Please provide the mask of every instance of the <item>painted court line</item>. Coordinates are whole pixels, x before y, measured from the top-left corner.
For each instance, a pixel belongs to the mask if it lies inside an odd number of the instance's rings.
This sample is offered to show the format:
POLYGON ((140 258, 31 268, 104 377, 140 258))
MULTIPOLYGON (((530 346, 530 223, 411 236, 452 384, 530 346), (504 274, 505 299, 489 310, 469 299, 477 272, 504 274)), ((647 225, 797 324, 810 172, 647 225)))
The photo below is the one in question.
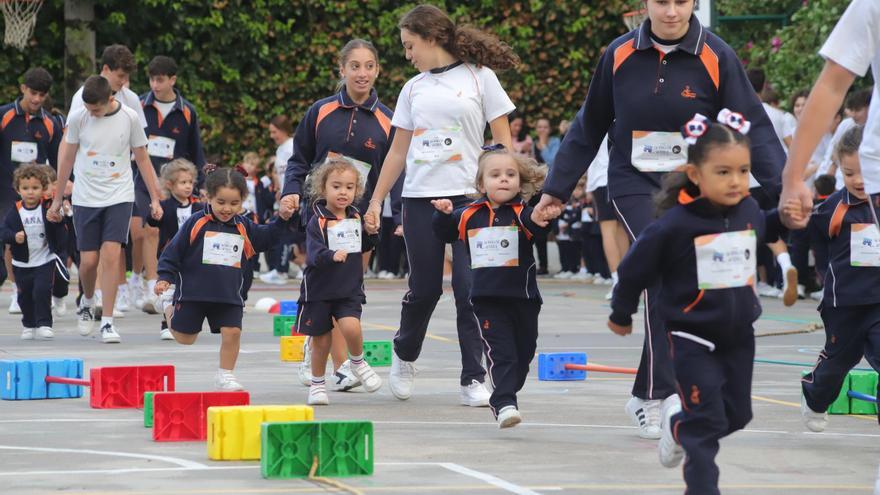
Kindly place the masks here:
MULTIPOLYGON (((86 449, 75 449, 53 448, 10 446, 0 445, 0 450, 10 450, 61 453, 89 454, 133 458, 171 463, 186 469, 199 469, 209 467, 201 463, 173 457, 112 451, 102 451, 86 449)), ((0 472, 0 476, 14 475, 19 473, 0 472)))
POLYGON ((489 484, 503 489, 511 493, 518 495, 541 495, 537 492, 508 482, 491 475, 478 471, 470 469, 454 463, 439 463, 440 466, 448 470, 483 481, 489 484))

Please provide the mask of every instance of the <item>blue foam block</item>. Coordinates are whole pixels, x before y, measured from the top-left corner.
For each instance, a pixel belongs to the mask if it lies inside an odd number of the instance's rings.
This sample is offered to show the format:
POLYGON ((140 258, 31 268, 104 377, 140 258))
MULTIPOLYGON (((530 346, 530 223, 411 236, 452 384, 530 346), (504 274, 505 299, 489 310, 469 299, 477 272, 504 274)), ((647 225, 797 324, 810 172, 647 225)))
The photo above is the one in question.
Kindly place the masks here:
POLYGON ((293 316, 297 314, 298 304, 297 306, 297 301, 280 301, 280 315, 285 316, 293 316))
POLYGON ((77 398, 83 396, 83 387, 72 385, 45 383, 45 376, 51 376, 82 379, 83 371, 83 361, 78 359, 49 359, 47 360, 30 360, 0 361, 0 379, 2 383, 0 389, 0 399, 7 400, 26 400, 66 398, 77 398))
POLYGON ((588 356, 584 353, 539 353, 538 368, 539 380, 546 381, 573 381, 586 379, 586 371, 580 370, 565 370, 564 364, 581 364, 586 365, 588 356))

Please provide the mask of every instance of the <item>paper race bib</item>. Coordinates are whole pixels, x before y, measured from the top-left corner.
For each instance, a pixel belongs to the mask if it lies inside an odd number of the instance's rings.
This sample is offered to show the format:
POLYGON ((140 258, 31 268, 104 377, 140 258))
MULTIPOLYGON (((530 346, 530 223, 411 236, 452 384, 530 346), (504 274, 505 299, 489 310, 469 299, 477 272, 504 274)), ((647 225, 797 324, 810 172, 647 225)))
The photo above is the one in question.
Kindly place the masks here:
POLYGON ((756 270, 756 235, 754 230, 740 231, 706 235, 695 238, 694 243, 696 252, 698 283, 698 289, 705 290, 739 287, 753 284, 756 270))
POLYGON ((98 154, 90 151, 87 155, 86 171, 86 175, 97 178, 116 178, 124 171, 123 167, 130 167, 130 160, 124 156, 98 154))
POLYGON ((192 204, 184 208, 179 207, 176 209, 178 228, 184 223, 185 223, 192 214, 192 204))
POLYGON ((519 266, 518 241, 519 240, 518 227, 514 226, 499 226, 468 230, 468 237, 471 259, 471 268, 502 267, 514 267, 519 266))
POLYGON ((240 268, 244 242, 243 235, 210 231, 205 233, 203 245, 203 264, 229 266, 229 267, 240 268))
POLYGON ((851 266, 860 267, 875 267, 880 266, 880 231, 874 223, 867 224, 855 224, 851 225, 851 237, 850 241, 851 259, 851 266))
POLYGON ((11 141, 11 161, 14 162, 25 163, 36 162, 38 155, 37 142, 15 141, 11 141))
POLYGON ((334 158, 342 158, 351 162, 359 172, 360 178, 361 186, 364 187, 370 172, 372 165, 363 161, 331 151, 327 155, 327 160, 334 158))
POLYGON ((634 167, 643 172, 669 172, 683 166, 687 163, 687 144, 679 132, 632 131, 632 139, 631 160, 634 167))
POLYGON ((174 159, 175 140, 166 137, 151 135, 148 138, 147 150, 149 155, 162 158, 169 159, 174 159))
POLYGON ((422 165, 441 165, 459 162, 463 160, 463 154, 464 138, 462 126, 451 126, 438 129, 414 129, 410 150, 415 164, 422 165))
POLYGON ((342 251, 349 254, 359 253, 362 252, 362 242, 361 221, 358 219, 343 219, 345 220, 332 221, 328 222, 327 232, 328 240, 328 248, 333 251, 342 251))

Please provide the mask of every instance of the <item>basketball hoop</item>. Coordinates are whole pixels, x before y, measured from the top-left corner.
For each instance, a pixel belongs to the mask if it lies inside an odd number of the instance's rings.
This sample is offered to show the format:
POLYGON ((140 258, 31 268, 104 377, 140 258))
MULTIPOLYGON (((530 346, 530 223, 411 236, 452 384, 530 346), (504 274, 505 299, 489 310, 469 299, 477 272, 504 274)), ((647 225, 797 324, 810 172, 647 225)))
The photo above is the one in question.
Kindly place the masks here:
POLYGON ((5 27, 4 44, 8 46, 12 46, 22 50, 26 47, 27 43, 31 36, 35 27, 38 12, 42 4, 42 0, 0 0, 0 6, 5 22, 5 27))
POLYGON ((628 29, 631 30, 638 28, 647 16, 647 9, 642 9, 628 12, 623 14, 623 20, 628 29))

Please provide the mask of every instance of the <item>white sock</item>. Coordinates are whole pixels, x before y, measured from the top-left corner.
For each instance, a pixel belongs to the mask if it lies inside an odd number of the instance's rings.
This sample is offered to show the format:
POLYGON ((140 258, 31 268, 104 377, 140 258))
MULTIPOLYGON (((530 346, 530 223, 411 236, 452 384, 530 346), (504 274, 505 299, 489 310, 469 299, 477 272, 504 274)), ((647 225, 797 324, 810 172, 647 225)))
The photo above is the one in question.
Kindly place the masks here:
POLYGON ((157 281, 156 279, 152 279, 147 281, 147 288, 148 294, 154 294, 154 291, 157 281))
POLYGON ((218 368, 218 373, 223 374, 228 373, 232 373, 233 371, 234 370, 229 370, 221 368, 218 368))
POLYGON ((138 273, 132 273, 132 274, 129 279, 129 283, 132 285, 140 285, 142 282, 142 278, 140 274, 138 273))
POLYGON ((611 279, 612 277, 613 284, 617 285, 619 278, 618 280, 618 275, 617 271, 615 271, 611 273, 611 279))
POLYGON ((84 307, 90 307, 94 305, 94 295, 93 297, 89 297, 83 296, 81 299, 81 306, 84 307))
POLYGON ((788 252, 784 252, 777 255, 776 259, 781 269, 783 277, 787 271, 792 267, 792 263, 788 252))
POLYGON ((57 305, 59 305, 63 303, 64 299, 63 297, 59 298, 60 297, 54 297, 53 295, 53 302, 57 305))
POLYGON ((112 315, 111 317, 102 316, 100 326, 102 329, 105 325, 109 325, 112 326, 113 324, 113 319, 112 315))

